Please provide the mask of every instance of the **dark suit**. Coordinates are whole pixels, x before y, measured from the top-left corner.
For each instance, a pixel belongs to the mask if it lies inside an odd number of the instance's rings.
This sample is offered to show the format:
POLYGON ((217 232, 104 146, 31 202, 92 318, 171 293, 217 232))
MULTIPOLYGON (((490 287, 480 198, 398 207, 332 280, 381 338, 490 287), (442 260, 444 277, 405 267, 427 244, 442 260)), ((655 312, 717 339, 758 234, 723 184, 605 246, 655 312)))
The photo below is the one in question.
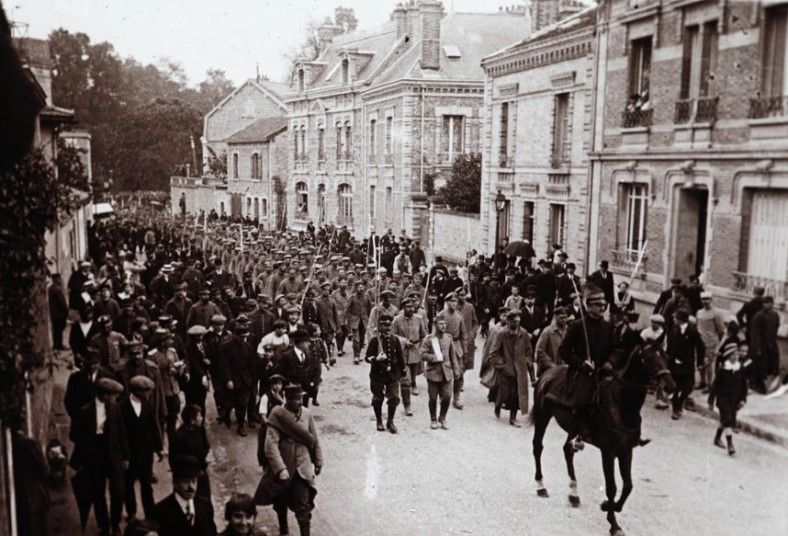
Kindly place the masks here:
POLYGON ((533 283, 535 287, 536 298, 536 302, 539 307, 546 310, 549 318, 552 314, 556 297, 556 278, 551 272, 544 272, 540 270, 534 277, 533 283))
POLYGON ((246 335, 245 339, 240 335, 235 334, 220 347, 225 359, 220 362, 221 371, 220 375, 226 383, 230 381, 234 384, 229 394, 235 411, 237 423, 239 427, 245 423, 249 398, 256 393, 256 381, 258 377, 255 372, 256 350, 251 344, 251 335, 246 335))
POLYGON ((124 421, 121 409, 118 404, 105 404, 106 416, 103 434, 97 434, 96 402, 92 401, 81 407, 71 426, 70 437, 74 444, 74 450, 71 460, 72 468, 86 470, 92 484, 94 512, 98 526, 103 531, 110 529, 110 520, 113 527, 119 525, 123 507, 124 484, 122 463, 129 460, 129 451, 124 421), (107 482, 109 482, 110 498, 110 513, 108 515, 105 492, 107 482))
POLYGON ((572 283, 573 280, 579 292, 581 284, 580 279, 577 275, 569 275, 567 272, 557 277, 556 280, 557 290, 559 302, 562 305, 568 306, 572 304, 572 300, 571 296, 575 291, 575 287, 572 283))
POLYGON ((197 496, 194 497, 194 520, 190 526, 186 517, 173 493, 155 505, 155 519, 159 526, 158 535, 163 536, 215 536, 218 532, 213 520, 214 514, 210 500, 197 496))
POLYGON ((705 351, 705 346, 696 328, 688 324, 682 334, 680 325, 675 324, 671 327, 667 334, 667 350, 669 358, 669 367, 677 387, 672 400, 674 412, 679 412, 683 409, 684 403, 694 387, 694 375, 695 365, 700 366, 704 363, 705 351))
POLYGON ((75 360, 78 364, 83 361, 90 341, 96 334, 100 333, 101 329, 97 322, 93 321, 87 333, 83 332, 80 322, 75 322, 70 329, 69 340, 69 346, 73 353, 75 360))
POLYGON ((203 377, 208 375, 205 351, 205 345, 202 350, 191 340, 187 343, 186 350, 186 361, 188 368, 189 379, 184 390, 185 394, 186 404, 197 404, 201 409, 204 416, 205 414, 205 402, 207 394, 207 388, 202 384, 203 377))
POLYGON ((48 289, 48 300, 52 332, 53 344, 55 349, 61 349, 63 346, 62 336, 67 322, 69 310, 65 295, 62 286, 52 284, 48 289))
MULTIPOLYGON (((86 404, 93 401, 95 397, 95 385, 88 370, 77 370, 69 376, 65 392, 64 401, 64 406, 68 415, 72 421, 76 419, 80 409, 86 404)), ((114 379, 114 375, 109 369, 103 368, 99 368, 96 376, 96 380, 105 377, 114 379)))
POLYGON ((609 305, 615 303, 615 294, 614 287, 615 289, 613 274, 608 271, 604 277, 600 269, 588 276, 588 281, 591 282, 604 292, 605 298, 609 305))
POLYGON ((523 306, 521 313, 521 325, 529 334, 532 347, 535 347, 536 340, 541 331, 545 325, 545 314, 543 308, 534 305, 532 313, 528 311, 527 307, 523 306))
POLYGON ((134 486, 135 481, 140 481, 140 489, 144 512, 146 517, 151 517, 154 512, 154 502, 151 478, 153 473, 153 454, 162 450, 162 443, 160 434, 152 407, 148 401, 142 401, 140 416, 136 415, 129 399, 125 399, 121 404, 123 416, 128 438, 130 457, 129 466, 125 473, 124 486, 124 498, 127 515, 135 516, 137 508, 134 486))

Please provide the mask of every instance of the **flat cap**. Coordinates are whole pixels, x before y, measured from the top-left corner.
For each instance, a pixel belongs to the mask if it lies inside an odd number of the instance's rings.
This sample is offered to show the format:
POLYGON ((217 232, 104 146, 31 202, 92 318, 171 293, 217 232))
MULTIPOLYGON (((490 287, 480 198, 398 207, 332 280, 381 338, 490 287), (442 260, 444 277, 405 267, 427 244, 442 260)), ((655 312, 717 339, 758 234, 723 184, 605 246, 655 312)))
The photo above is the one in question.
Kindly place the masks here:
POLYGON ((146 376, 142 375, 137 375, 132 378, 129 382, 129 386, 130 390, 135 392, 144 391, 152 391, 155 387, 155 383, 151 379, 146 376))
POLYGON ((96 382, 96 386, 99 391, 106 393, 112 393, 117 394, 122 393, 124 389, 122 384, 113 379, 104 377, 105 378, 99 378, 96 382))
POLYGON ((187 334, 191 336, 203 336, 207 331, 207 330, 204 326, 200 325, 194 325, 188 329, 187 334))

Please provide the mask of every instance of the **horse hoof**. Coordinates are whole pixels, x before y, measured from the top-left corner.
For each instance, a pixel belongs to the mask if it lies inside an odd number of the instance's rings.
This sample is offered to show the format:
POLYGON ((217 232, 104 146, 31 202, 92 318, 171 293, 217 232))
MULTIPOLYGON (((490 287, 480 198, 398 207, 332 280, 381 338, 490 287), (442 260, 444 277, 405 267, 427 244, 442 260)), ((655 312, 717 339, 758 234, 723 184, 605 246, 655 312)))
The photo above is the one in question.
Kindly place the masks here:
MULTIPOLYGON (((607 499, 600 504, 600 509, 604 512, 608 512, 611 510, 609 501, 607 499)), ((612 530, 611 528, 611 534, 612 532, 613 528, 612 530)))
POLYGON ((618 501, 615 505, 615 510, 617 513, 621 513, 623 509, 623 504, 619 502, 618 501))
POLYGON ((579 496, 575 495, 569 495, 568 497, 570 505, 575 508, 579 507, 580 505, 580 500, 579 496))
POLYGON ((548 498, 549 496, 548 492, 546 488, 541 488, 537 490, 537 495, 542 498, 548 498))
POLYGON ((617 528, 611 528, 610 531, 611 536, 625 536, 625 534, 623 530, 619 527, 617 528))

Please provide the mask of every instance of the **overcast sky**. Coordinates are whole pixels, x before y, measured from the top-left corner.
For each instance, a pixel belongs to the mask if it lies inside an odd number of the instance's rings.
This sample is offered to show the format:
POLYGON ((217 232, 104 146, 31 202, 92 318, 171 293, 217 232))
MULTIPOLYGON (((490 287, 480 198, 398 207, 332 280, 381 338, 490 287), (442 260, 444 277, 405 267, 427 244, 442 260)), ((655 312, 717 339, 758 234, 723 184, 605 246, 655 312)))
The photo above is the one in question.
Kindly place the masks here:
MULTIPOLYGON (((261 73, 280 81, 286 71, 285 53, 301 41, 307 24, 333 15, 334 8, 339 5, 354 8, 361 29, 387 21, 397 1, 393 0, 0 0, 9 18, 17 22, 29 24, 25 33, 21 30, 15 34, 31 37, 46 37, 51 30, 62 27, 72 32, 86 32, 93 42, 110 41, 121 56, 131 56, 142 62, 155 63, 161 58, 168 57, 182 64, 192 84, 201 81, 209 68, 218 67, 225 69, 228 77, 237 83, 255 75, 255 64, 259 63, 261 73)), ((512 5, 523 0, 444 0, 445 10, 488 12, 497 11, 500 5, 512 5)))

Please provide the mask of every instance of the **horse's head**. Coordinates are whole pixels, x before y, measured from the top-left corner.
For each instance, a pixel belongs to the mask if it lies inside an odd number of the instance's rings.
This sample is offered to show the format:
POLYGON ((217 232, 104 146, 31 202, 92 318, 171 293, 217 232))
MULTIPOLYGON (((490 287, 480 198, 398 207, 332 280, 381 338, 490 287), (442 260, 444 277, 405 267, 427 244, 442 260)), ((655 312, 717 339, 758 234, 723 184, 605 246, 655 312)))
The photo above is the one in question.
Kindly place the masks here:
POLYGON ((642 350, 642 361, 645 369, 650 379, 656 378, 659 387, 669 394, 676 390, 676 385, 668 368, 668 357, 665 351, 661 347, 651 344, 645 344, 642 350))

